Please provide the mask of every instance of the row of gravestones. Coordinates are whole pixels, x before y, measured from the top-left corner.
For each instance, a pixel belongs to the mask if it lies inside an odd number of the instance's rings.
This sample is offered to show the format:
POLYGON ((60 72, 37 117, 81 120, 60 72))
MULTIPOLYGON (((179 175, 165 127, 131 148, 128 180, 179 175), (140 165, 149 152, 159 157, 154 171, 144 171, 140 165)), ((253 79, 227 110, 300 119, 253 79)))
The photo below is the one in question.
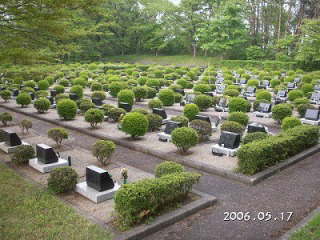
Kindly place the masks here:
MULTIPOLYGON (((111 199, 116 191, 121 187, 117 182, 113 180, 111 175, 105 170, 96 166, 92 165, 86 167, 86 181, 81 183, 77 183, 75 191, 94 202, 99 203, 106 200, 111 199)), ((71 166, 71 157, 66 160, 61 158, 59 153, 56 153, 53 148, 47 145, 43 144, 36 144, 36 157, 29 160, 29 166, 42 173, 48 173, 55 169, 60 167, 71 166)), ((22 145, 29 145, 28 143, 21 141, 20 137, 16 133, 9 130, 1 130, 0 134, 3 142, 0 143, 0 149, 6 153, 14 153, 17 148, 22 145)))

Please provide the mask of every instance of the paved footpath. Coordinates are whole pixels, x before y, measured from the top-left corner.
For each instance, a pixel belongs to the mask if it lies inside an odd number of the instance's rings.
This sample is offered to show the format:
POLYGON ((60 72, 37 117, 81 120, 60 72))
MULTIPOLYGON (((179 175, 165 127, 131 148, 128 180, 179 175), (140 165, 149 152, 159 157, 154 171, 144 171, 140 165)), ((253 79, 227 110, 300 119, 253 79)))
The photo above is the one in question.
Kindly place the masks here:
MULTIPOLYGON (((312 210, 320 205, 320 152, 302 161, 255 186, 249 186, 226 179, 219 176, 204 174, 196 189, 213 195, 218 198, 218 203, 212 208, 206 209, 146 238, 146 240, 176 240, 180 239, 187 240, 234 240, 238 239, 245 240, 269 240, 276 239, 284 232, 296 224, 312 210), (229 211, 244 212, 251 212, 252 219, 259 212, 270 212, 275 217, 279 217, 282 212, 294 212, 289 222, 285 221, 263 221, 253 220, 248 222, 242 221, 224 221, 224 213, 229 211)), ((125 163, 149 172, 153 172, 155 165, 161 162, 161 159, 141 153, 119 146, 117 146, 117 150, 112 161, 121 161, 125 163)), ((79 146, 88 149, 97 139, 73 131, 69 131, 79 146)), ((45 134, 49 128, 56 127, 52 124, 34 119, 32 119, 34 124, 34 129, 41 134, 45 134)), ((13 113, 16 119, 20 119, 29 118, 20 114, 13 113)))

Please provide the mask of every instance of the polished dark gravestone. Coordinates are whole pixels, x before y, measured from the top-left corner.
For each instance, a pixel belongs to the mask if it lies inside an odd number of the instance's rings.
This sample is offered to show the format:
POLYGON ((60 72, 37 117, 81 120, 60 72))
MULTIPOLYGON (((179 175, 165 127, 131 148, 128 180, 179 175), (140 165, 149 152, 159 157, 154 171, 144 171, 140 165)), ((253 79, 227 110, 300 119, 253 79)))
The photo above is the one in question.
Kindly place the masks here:
POLYGON ((184 89, 175 89, 174 91, 177 93, 181 94, 183 97, 185 94, 185 93, 184 89))
POLYGON ((31 92, 29 94, 32 100, 36 99, 35 98, 35 93, 31 92))
POLYGON ((59 159, 53 148, 44 144, 37 144, 36 146, 36 150, 38 161, 39 161, 44 164, 49 164, 58 162, 59 159))
POLYGON ((123 109, 127 112, 131 112, 132 108, 133 107, 129 104, 125 102, 119 102, 118 105, 118 107, 123 109))
POLYGON ((80 100, 79 99, 78 95, 74 93, 70 93, 69 96, 70 99, 74 101, 80 100))
POLYGON ((166 124, 166 126, 164 132, 165 133, 170 135, 173 131, 174 130, 177 128, 178 128, 182 127, 182 123, 174 121, 168 121, 166 124))
POLYGON ((222 130, 219 141, 219 145, 225 148, 231 149, 235 149, 239 147, 241 138, 240 134, 231 132, 223 131, 222 130))
POLYGON ((102 99, 98 98, 92 98, 92 102, 97 106, 102 106, 103 104, 103 103, 102 99))
POLYGON ((50 94, 52 97, 56 97, 57 93, 57 91, 56 90, 52 90, 51 89, 50 94))
POLYGON ((95 166, 88 166, 86 169, 86 181, 88 186, 100 192, 109 190, 114 188, 114 182, 108 172, 103 169, 99 168, 95 166))
POLYGON ((205 121, 209 123, 211 126, 211 121, 209 116, 203 115, 196 115, 195 118, 195 120, 200 120, 205 121))
POLYGON ((153 108, 152 110, 154 115, 155 114, 156 114, 162 117, 162 119, 167 119, 167 115, 165 110, 161 108, 153 108))
POLYGON ((16 133, 9 130, 5 130, 5 144, 11 147, 18 146, 22 144, 22 142, 18 135, 16 133))
POLYGON ((50 96, 45 97, 49 100, 51 105, 53 105, 55 102, 54 97, 50 96))
POLYGON ((13 89, 12 93, 13 97, 17 97, 19 94, 19 90, 17 89, 13 89))
POLYGON ((250 123, 249 125, 248 123, 247 129, 247 133, 261 132, 265 132, 266 134, 267 130, 266 127, 264 125, 257 123, 250 123))
POLYGON ((318 121, 320 116, 320 110, 316 109, 307 109, 306 113, 305 114, 305 119, 314 121, 318 121))

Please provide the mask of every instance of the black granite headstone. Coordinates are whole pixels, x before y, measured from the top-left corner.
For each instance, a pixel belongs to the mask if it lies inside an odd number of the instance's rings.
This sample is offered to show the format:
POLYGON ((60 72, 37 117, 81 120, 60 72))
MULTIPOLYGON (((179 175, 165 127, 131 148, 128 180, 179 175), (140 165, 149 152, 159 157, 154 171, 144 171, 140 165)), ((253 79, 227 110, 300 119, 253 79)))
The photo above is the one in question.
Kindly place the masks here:
POLYGON ((12 94, 15 98, 16 97, 19 95, 19 90, 17 89, 13 89, 12 94))
POLYGON ((305 115, 305 119, 314 121, 318 121, 319 119, 320 114, 320 110, 316 109, 307 109, 305 115))
POLYGON ((264 125, 257 123, 250 123, 249 125, 248 123, 247 129, 247 133, 262 132, 266 132, 266 129, 264 125))
POLYGON ((231 132, 223 131, 222 130, 219 141, 219 145, 225 147, 223 148, 233 149, 238 148, 240 144, 240 134, 231 132))
POLYGON ((35 98, 35 93, 31 92, 29 94, 32 100, 36 99, 35 98))
POLYGON ((36 146, 36 150, 38 161, 39 161, 44 164, 49 164, 53 163, 58 162, 58 157, 53 148, 44 144, 37 144, 36 146))
POLYGON ((78 95, 74 93, 70 93, 69 96, 70 99, 74 101, 77 101, 79 99, 78 95))
POLYGON ((47 96, 47 98, 50 102, 51 105, 53 105, 55 100, 54 101, 54 97, 50 96, 47 96))
POLYGON ((132 108, 133 107, 129 104, 125 102, 119 102, 118 105, 118 107, 123 109, 127 111, 125 112, 131 112, 132 108))
POLYGON ((177 128, 182 127, 182 123, 173 121, 168 121, 166 124, 166 126, 164 131, 165 133, 170 135, 174 129, 175 130, 177 128))
POLYGON ((154 114, 156 114, 162 117, 162 119, 167 119, 167 115, 165 110, 160 108, 153 108, 152 110, 154 114))
POLYGON ((12 147, 17 146, 22 144, 21 140, 17 134, 16 133, 9 130, 5 130, 6 138, 5 136, 5 141, 6 145, 7 145, 12 147))
POLYGON ((185 94, 185 93, 184 89, 175 89, 175 92, 181 94, 183 97, 185 94))
POLYGON ((214 95, 214 93, 212 92, 204 92, 205 95, 213 97, 214 95))
POLYGON ((57 93, 57 91, 56 90, 52 90, 51 89, 50 94, 52 97, 56 97, 57 93))
POLYGON ((107 171, 98 167, 94 166, 90 166, 86 167, 86 181, 88 186, 100 192, 109 190, 114 188, 114 183, 111 177, 107 171))
POLYGON ((102 99, 98 98, 92 98, 92 102, 97 106, 102 106, 103 104, 103 103, 102 99))
POLYGON ((209 116, 201 115, 196 115, 195 118, 195 120, 200 120, 205 121, 209 123, 211 126, 211 121, 209 116))
POLYGON ((38 87, 34 87, 35 92, 36 91, 40 91, 40 88, 38 87))

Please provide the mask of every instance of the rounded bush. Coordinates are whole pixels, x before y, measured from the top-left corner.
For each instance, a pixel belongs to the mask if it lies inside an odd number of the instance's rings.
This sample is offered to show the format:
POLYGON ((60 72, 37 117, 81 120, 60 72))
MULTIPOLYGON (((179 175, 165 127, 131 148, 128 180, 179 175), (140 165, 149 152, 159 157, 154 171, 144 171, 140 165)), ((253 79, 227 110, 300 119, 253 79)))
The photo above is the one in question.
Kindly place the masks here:
POLYGON ((42 97, 34 101, 34 107, 37 109, 38 113, 43 113, 48 111, 50 107, 51 103, 50 102, 47 98, 42 97))
POLYGON ((145 115, 138 113, 129 113, 125 115, 122 121, 122 126, 121 130, 128 134, 132 137, 134 138, 140 136, 144 136, 147 131, 148 131, 149 125, 147 117, 145 115))
POLYGON ((134 103, 134 92, 132 90, 124 89, 126 90, 121 90, 118 94, 117 96, 118 100, 118 102, 123 102, 127 103, 132 106, 134 103))
POLYGON ((207 121, 199 120, 193 120, 192 122, 191 120, 189 127, 195 129, 199 137, 199 141, 201 142, 203 141, 207 141, 210 135, 211 137, 212 133, 212 129, 211 124, 210 125, 207 121))
POLYGON ((65 87, 68 87, 69 85, 69 81, 65 79, 63 79, 59 81, 59 84, 65 87))
POLYGON ((106 93, 103 91, 94 91, 91 96, 92 100, 94 98, 99 99, 103 100, 102 101, 106 99, 106 93))
POLYGON ((124 84, 120 82, 112 82, 109 86, 109 92, 112 97, 117 97, 118 93, 124 88, 124 84))
POLYGON ((202 112, 203 111, 204 111, 211 107, 212 107, 213 103, 212 97, 205 95, 204 95, 200 94, 202 95, 197 95, 194 100, 194 104, 196 104, 202 112))
POLYGON ((59 116, 65 120, 71 120, 75 118, 77 111, 77 104, 73 101, 69 99, 62 99, 64 100, 60 100, 57 104, 57 111, 59 116))
POLYGON ((249 112, 251 107, 251 105, 249 101, 243 98, 238 97, 234 97, 229 99, 228 108, 229 106, 229 112, 249 112))
POLYGON ((312 104, 306 103, 308 104, 301 104, 297 106, 297 110, 299 114, 300 117, 304 117, 307 110, 308 109, 315 109, 315 108, 312 104))
POLYGON ((70 167, 59 167, 61 168, 57 168, 50 172, 50 174, 48 180, 48 189, 53 192, 56 193, 63 193, 71 191, 74 189, 77 183, 78 175, 75 170, 70 167))
POLYGON ((237 122, 244 126, 248 126, 247 125, 249 121, 249 116, 246 114, 242 112, 233 112, 229 114, 227 119, 228 121, 232 121, 237 122))
POLYGON ((0 120, 4 126, 7 126, 7 123, 13 121, 13 118, 11 114, 7 112, 2 112, 4 113, 0 113, 0 120))
POLYGON ((23 92, 19 94, 16 99, 16 103, 20 105, 22 106, 20 107, 24 107, 30 104, 32 100, 30 95, 27 93, 23 92))
POLYGON ((156 79, 149 79, 146 81, 146 85, 149 87, 158 89, 161 85, 160 80, 156 79))
POLYGON ((147 94, 147 90, 143 87, 135 87, 131 90, 133 90, 136 101, 138 101, 138 102, 144 99, 145 97, 146 99, 147 94))
POLYGON ((292 114, 292 108, 287 104, 277 104, 279 105, 275 105, 272 109, 272 118, 277 121, 280 122, 285 118, 291 116, 292 114))
POLYGON ((61 100, 65 99, 69 99, 69 96, 66 94, 58 94, 55 98, 55 99, 57 103, 61 100))
POLYGON ((118 122, 122 116, 126 114, 126 111, 124 109, 115 107, 113 108, 111 108, 109 112, 108 117, 115 122, 118 122))
POLYGON ((146 115, 149 123, 149 131, 155 131, 160 129, 162 124, 162 119, 163 121, 162 117, 157 114, 153 114, 151 113, 146 115))
POLYGON ((186 127, 181 127, 183 128, 176 128, 171 134, 172 139, 172 143, 176 146, 181 153, 186 153, 189 149, 197 144, 199 140, 199 137, 197 133, 194 129, 186 127))
POLYGON ((34 88, 36 87, 36 82, 32 80, 28 81, 25 81, 24 83, 25 87, 34 88))
POLYGON ((67 130, 63 128, 53 128, 48 131, 48 137, 55 141, 57 145, 57 146, 61 146, 62 142, 64 139, 68 139, 69 136, 67 130))
POLYGON ((104 118, 104 113, 103 111, 99 109, 92 108, 85 112, 85 121, 89 122, 92 128, 96 128, 98 124, 103 122, 104 118))
POLYGON ((144 87, 146 90, 147 94, 146 98, 150 99, 155 97, 157 93, 157 90, 153 88, 149 87, 144 87))
POLYGON ((313 85, 310 83, 304 83, 301 87, 301 89, 306 96, 307 94, 313 92, 313 85))
POLYGON ((302 78, 302 82, 305 83, 311 83, 312 81, 312 76, 310 75, 304 75, 302 78))
POLYGON ((95 107, 96 106, 92 103, 91 99, 85 98, 83 99, 81 99, 79 104, 79 108, 82 113, 84 113, 90 109, 95 107))
POLYGON ((293 117, 285 117, 282 121, 281 127, 283 130, 287 130, 293 128, 297 126, 302 125, 302 123, 299 118, 293 117))
POLYGON ((270 102, 272 98, 272 96, 270 92, 266 90, 263 90, 259 91, 256 95, 256 100, 265 100, 270 102))
POLYGON ((56 85, 54 88, 54 89, 58 95, 59 94, 66 92, 65 91, 65 90, 64 86, 60 85, 56 85))
POLYGON ((11 161, 15 164, 19 165, 23 164, 27 164, 31 158, 35 157, 35 152, 32 146, 30 145, 21 145, 17 147, 15 151, 11 157, 11 161))
POLYGON ((173 121, 178 122, 182 124, 182 127, 188 127, 189 119, 186 117, 182 115, 177 115, 179 116, 175 116, 170 119, 173 121))
POLYGON ((186 104, 184 108, 184 116, 186 116, 189 120, 190 121, 194 120, 196 116, 197 115, 198 115, 200 111, 199 107, 195 104, 186 104))
POLYGON ((247 85, 247 86, 258 87, 259 83, 259 81, 254 79, 250 79, 252 80, 248 80, 247 85))
POLYGON ((179 93, 174 93, 175 104, 176 103, 180 103, 182 101, 183 97, 183 95, 179 93))
POLYGON ((281 84, 281 81, 277 79, 274 79, 270 81, 270 84, 271 88, 275 88, 277 86, 281 84))
POLYGON ((6 102, 11 99, 11 95, 12 95, 11 91, 7 90, 2 90, 0 93, 1 98, 6 102))
POLYGON ((162 102, 164 106, 172 106, 175 102, 175 92, 174 94, 173 90, 169 89, 162 89, 161 91, 160 89, 160 93, 159 91, 158 97, 162 102))
POLYGON ((102 84, 101 84, 97 82, 93 82, 91 85, 91 91, 102 91, 103 89, 103 88, 102 84))
POLYGON ((115 106, 111 104, 105 104, 101 106, 103 107, 102 108, 104 112, 105 117, 106 116, 109 116, 110 110, 113 108, 115 108, 115 106))
POLYGON ((39 98, 44 97, 45 98, 49 95, 48 91, 42 90, 35 92, 36 97, 39 98))
POLYGON ((163 106, 163 104, 161 100, 156 98, 154 99, 153 99, 148 102, 148 105, 149 109, 158 108, 162 108, 163 106))
POLYGON ((243 144, 247 144, 253 142, 253 141, 257 141, 262 140, 268 137, 268 134, 263 132, 253 132, 255 133, 250 133, 246 134, 246 135, 243 139, 243 144))
POLYGON ((288 94, 288 99, 293 102, 294 100, 298 98, 302 98, 304 95, 302 91, 297 89, 293 90, 291 90, 288 94))
POLYGON ((130 112, 137 112, 142 114, 145 115, 149 114, 149 111, 147 109, 141 108, 136 108, 130 112))
POLYGON ((42 80, 38 82, 38 86, 40 90, 48 90, 48 89, 50 85, 48 81, 46 80, 42 80))
POLYGON ((32 121, 25 119, 23 119, 20 123, 19 125, 22 130, 23 133, 26 133, 24 132, 28 133, 29 129, 32 128, 32 121))
POLYGON ((84 97, 83 96, 83 87, 79 85, 75 85, 71 87, 70 92, 70 93, 74 93, 75 94, 80 98, 84 97))
POLYGON ((196 84, 195 86, 194 84, 193 90, 196 92, 204 93, 206 92, 210 92, 211 90, 211 88, 209 84, 196 84))
POLYGON ((185 171, 184 166, 180 164, 174 162, 166 161, 165 162, 158 164, 155 169, 155 177, 159 178, 160 177, 170 174, 180 173, 185 171))
POLYGON ((116 146, 112 141, 104 140, 99 140, 93 145, 92 149, 92 153, 102 165, 106 166, 107 165, 111 162, 111 157, 115 150, 116 146))
POLYGON ((233 121, 224 121, 222 125, 221 126, 221 131, 225 131, 237 133, 241 134, 244 130, 244 126, 241 124, 237 122, 233 121))
POLYGON ((233 97, 238 97, 240 94, 240 92, 236 89, 227 89, 224 91, 224 95, 226 96, 233 97))

